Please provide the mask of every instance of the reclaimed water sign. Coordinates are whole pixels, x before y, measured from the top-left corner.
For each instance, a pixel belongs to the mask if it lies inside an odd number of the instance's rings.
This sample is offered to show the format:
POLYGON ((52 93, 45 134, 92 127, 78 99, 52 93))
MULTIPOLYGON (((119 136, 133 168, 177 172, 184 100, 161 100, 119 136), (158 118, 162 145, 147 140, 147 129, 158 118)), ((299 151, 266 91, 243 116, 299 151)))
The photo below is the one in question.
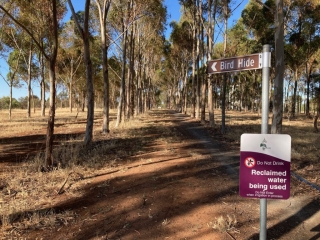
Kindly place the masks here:
POLYGON ((244 134, 241 136, 240 159, 240 180, 239 184, 240 196, 244 197, 255 198, 284 199, 288 199, 290 196, 290 173, 291 151, 291 138, 289 135, 275 134, 244 134))

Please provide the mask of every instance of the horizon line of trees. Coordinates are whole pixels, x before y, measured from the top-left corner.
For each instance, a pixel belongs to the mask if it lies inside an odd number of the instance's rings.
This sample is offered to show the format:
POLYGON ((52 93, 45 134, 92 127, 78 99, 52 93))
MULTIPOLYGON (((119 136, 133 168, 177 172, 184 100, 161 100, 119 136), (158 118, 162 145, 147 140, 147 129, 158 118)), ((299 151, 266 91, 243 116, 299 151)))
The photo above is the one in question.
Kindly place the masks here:
POLYGON ((319 75, 320 53, 320 3, 316 0, 268 0, 264 2, 257 0, 250 0, 237 22, 230 29, 228 22, 232 13, 238 7, 230 0, 179 0, 181 7, 181 17, 179 21, 170 23, 172 30, 169 41, 165 39, 164 34, 167 12, 163 0, 85 0, 83 11, 75 12, 71 0, 0 0, 0 57, 8 63, 8 74, 0 77, 9 85, 9 118, 11 118, 12 100, 12 88, 25 83, 28 89, 27 104, 27 117, 31 117, 32 83, 38 82, 41 90, 39 95, 42 116, 45 116, 45 107, 49 109, 44 167, 50 169, 53 164, 52 154, 56 101, 62 98, 72 113, 75 102, 81 102, 83 110, 87 108, 87 121, 84 142, 85 146, 90 147, 93 135, 94 102, 103 102, 103 117, 102 132, 109 133, 109 109, 117 107, 117 125, 163 103, 169 108, 174 108, 205 123, 208 110, 210 127, 215 127, 214 108, 221 108, 222 118, 221 132, 226 133, 225 118, 227 109, 235 108, 241 111, 246 109, 259 110, 261 103, 261 70, 254 70, 231 73, 208 75, 206 69, 206 62, 214 59, 245 55, 261 52, 263 44, 270 44, 273 48, 269 94, 273 116, 271 133, 281 133, 284 109, 293 118, 301 109, 301 99, 305 96, 305 115, 310 116, 310 100, 316 99, 317 114, 314 118, 314 126, 317 131, 317 119, 320 113, 319 75), (64 20, 68 7, 72 14, 71 20, 64 20))
POLYGON ((313 0, 304 1, 300 0, 268 0, 264 2, 257 0, 250 0, 241 14, 241 18, 230 28, 228 22, 231 14, 238 6, 231 1, 213 0, 179 0, 184 9, 180 21, 170 23, 173 30, 167 47, 165 67, 166 71, 164 75, 166 80, 167 106, 176 108, 185 114, 191 108, 190 116, 205 122, 205 112, 208 108, 210 126, 215 126, 213 109, 218 106, 221 110, 222 120, 221 132, 225 134, 225 111, 230 108, 259 110, 261 105, 261 86, 262 74, 261 70, 254 70, 217 74, 206 74, 207 62, 214 59, 248 55, 261 52, 263 45, 268 44, 273 48, 271 74, 269 84, 269 102, 273 115, 271 133, 281 133, 284 113, 293 119, 301 108, 301 100, 305 99, 305 113, 307 117, 311 117, 310 106, 311 100, 315 99, 316 112, 314 118, 314 127, 317 132, 317 122, 320 112, 320 96, 319 91, 320 83, 320 2, 313 0), (222 38, 222 42, 216 40, 222 38))
POLYGON ((28 1, 2 0, 0 4, 0 52, 2 59, 6 61, 9 69, 7 76, 1 76, 10 88, 10 97, 9 118, 11 118, 12 96, 12 88, 24 81, 28 88, 28 98, 27 117, 31 117, 31 93, 33 81, 38 81, 41 89, 40 98, 42 115, 45 116, 45 107, 49 108, 44 165, 44 169, 51 170, 54 161, 52 155, 57 89, 62 88, 64 92, 68 92, 69 107, 71 112, 75 99, 80 99, 87 109, 87 121, 84 142, 85 147, 91 147, 93 132, 94 103, 97 98, 103 103, 103 121, 102 132, 109 133, 109 109, 117 103, 118 112, 116 125, 142 113, 155 104, 158 90, 155 82, 159 74, 157 71, 161 63, 163 48, 165 24, 167 13, 162 0, 85 0, 83 11, 75 12, 71 0, 34 0, 28 1), (64 22, 64 17, 67 11, 67 5, 73 15, 70 20, 64 22), (49 89, 49 97, 44 96, 49 89), (44 103, 47 97, 49 103, 44 103))

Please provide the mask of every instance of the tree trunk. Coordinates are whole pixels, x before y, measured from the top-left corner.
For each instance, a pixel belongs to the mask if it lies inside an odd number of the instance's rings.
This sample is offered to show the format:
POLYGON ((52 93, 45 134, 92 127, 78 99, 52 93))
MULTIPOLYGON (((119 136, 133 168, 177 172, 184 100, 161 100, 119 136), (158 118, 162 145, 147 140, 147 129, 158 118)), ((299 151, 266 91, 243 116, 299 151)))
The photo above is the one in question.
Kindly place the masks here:
POLYGON ((40 61, 41 80, 40 84, 41 106, 41 116, 45 116, 45 102, 46 104, 45 97, 45 67, 43 54, 41 53, 39 61, 40 61))
POLYGON ((83 41, 84 51, 84 60, 86 68, 86 72, 87 102, 87 120, 85 136, 84 140, 84 144, 87 146, 91 144, 93 136, 94 111, 94 90, 92 72, 92 64, 90 54, 90 44, 89 37, 90 39, 89 26, 89 16, 90 4, 90 0, 86 0, 85 5, 84 21, 83 28, 80 25, 76 14, 72 5, 71 0, 68 0, 68 3, 76 24, 81 36, 83 41))
POLYGON ((136 24, 133 24, 131 33, 132 35, 130 42, 131 53, 130 58, 130 74, 129 83, 130 89, 129 108, 129 117, 133 117, 134 116, 135 100, 134 102, 135 96, 134 82, 135 74, 134 66, 135 60, 135 35, 136 33, 135 28, 136 24))
POLYGON ((195 85, 196 77, 195 73, 196 65, 196 48, 197 42, 196 37, 197 39, 196 15, 196 10, 194 6, 193 19, 193 35, 192 42, 193 40, 192 47, 192 57, 193 61, 192 66, 192 87, 191 92, 192 90, 191 97, 191 118, 194 118, 195 116, 195 102, 196 98, 195 93, 195 85))
POLYGON ((187 114, 187 110, 188 94, 188 83, 187 85, 188 77, 188 71, 189 65, 187 64, 185 64, 184 69, 185 69, 184 78, 184 102, 183 113, 186 114, 187 114))
POLYGON ((84 143, 86 146, 92 143, 93 133, 94 111, 94 91, 92 73, 92 64, 90 56, 90 52, 89 33, 88 31, 84 39, 84 59, 86 67, 87 98, 87 120, 85 136, 84 143))
POLYGON ((31 43, 29 51, 28 68, 28 80, 27 85, 28 89, 28 93, 27 110, 27 118, 30 118, 31 116, 31 83, 32 75, 31 71, 32 55, 33 51, 32 50, 32 45, 31 43))
POLYGON ((53 46, 53 50, 50 57, 48 58, 49 62, 49 69, 50 91, 50 100, 49 111, 47 131, 46 141, 45 162, 45 168, 52 167, 53 165, 53 159, 52 155, 53 145, 54 133, 55 111, 55 106, 56 86, 55 82, 56 80, 55 69, 58 47, 58 27, 57 16, 56 1, 52 0, 52 7, 53 11, 52 11, 54 39, 53 46))
MULTIPOLYGON (((213 53, 212 51, 214 42, 213 43, 214 35, 214 24, 212 24, 212 20, 214 20, 216 15, 217 4, 217 0, 215 0, 213 12, 211 15, 212 4, 212 0, 208 0, 208 20, 209 24, 208 29, 208 52, 207 56, 209 62, 210 61, 213 53)), ((213 100, 214 102, 213 95, 213 80, 211 75, 208 75, 208 107, 209 119, 209 123, 210 127, 214 127, 214 107, 213 100)))
POLYGON ((310 117, 310 84, 312 68, 312 63, 311 63, 308 71, 308 63, 306 64, 307 80, 307 84, 306 95, 307 93, 306 101, 306 105, 305 109, 306 115, 309 119, 310 117))
POLYGON ((110 103, 109 96, 109 87, 108 68, 108 61, 107 56, 108 48, 105 43, 102 43, 104 47, 102 48, 103 58, 103 71, 104 87, 104 91, 103 117, 102 132, 105 133, 109 133, 109 121, 110 123, 109 108, 110 103))
POLYGON ((305 108, 306 116, 309 117, 310 115, 310 99, 309 101, 310 95, 310 75, 308 75, 307 78, 307 84, 306 95, 307 93, 306 100, 306 104, 305 108))
POLYGON ((125 94, 125 76, 126 62, 127 40, 127 32, 124 20, 123 18, 123 23, 122 29, 124 33, 123 40, 123 54, 122 58, 123 58, 122 68, 122 72, 120 90, 120 94, 118 108, 117 116, 116 127, 118 127, 119 126, 121 121, 122 121, 122 113, 124 106, 123 107, 125 98, 124 96, 125 94))
POLYGON ((85 108, 86 99, 86 95, 85 91, 82 91, 81 100, 81 112, 84 112, 85 108))
POLYGON ((55 83, 55 69, 54 71, 55 66, 55 62, 50 62, 49 74, 50 86, 50 96, 49 111, 48 122, 47 131, 46 146, 46 150, 45 167, 47 168, 53 165, 52 151, 53 149, 53 141, 54 137, 53 135, 54 131, 55 111, 55 98, 56 94, 55 83))
POLYGON ((71 63, 71 65, 69 80, 68 92, 69 100, 69 110, 71 114, 73 109, 72 102, 72 93, 73 81, 74 67, 74 63, 72 58, 71 63))
POLYGON ((276 28, 275 31, 275 59, 276 57, 275 66, 275 74, 274 87, 273 110, 273 116, 271 130, 271 134, 282 134, 282 128, 283 106, 283 100, 284 70, 285 66, 284 65, 284 25, 283 18, 284 20, 283 9, 283 0, 276 0, 275 23, 276 28))
POLYGON ((10 91, 9 106, 9 120, 11 120, 12 116, 12 90, 13 86, 11 85, 13 85, 11 81, 9 88, 10 86, 10 91))
MULTIPOLYGON (((221 129, 221 133, 224 134, 226 133, 225 121, 226 103, 226 89, 227 79, 227 75, 225 72, 223 75, 222 98, 222 114, 221 129)), ((228 13, 228 1, 226 1, 224 5, 224 58, 226 57, 227 39, 227 31, 228 13)))
POLYGON ((94 112, 94 90, 92 72, 92 64, 90 54, 90 44, 89 39, 90 35, 89 30, 89 12, 90 0, 86 0, 85 13, 85 18, 83 35, 84 49, 84 59, 86 67, 86 72, 87 94, 87 120, 85 136, 84 140, 84 144, 87 146, 92 143, 93 134, 94 112))
MULTIPOLYGON (((206 113, 205 109, 206 105, 206 84, 207 86, 205 79, 205 75, 203 72, 201 75, 201 80, 202 84, 201 89, 201 114, 200 118, 202 123, 205 123, 206 113)), ((202 58, 204 62, 205 56, 204 37, 204 27, 201 23, 201 34, 202 58)), ((200 15, 202 15, 202 1, 200 1, 201 12, 200 15)))
MULTIPOLYGON (((200 117, 200 84, 201 86, 200 79, 201 81, 200 74, 200 69, 199 65, 200 59, 200 39, 201 31, 200 33, 201 26, 200 17, 203 17, 199 15, 201 14, 197 14, 196 21, 196 28, 199 28, 196 35, 196 70, 197 74, 196 81, 196 119, 199 119, 200 117)), ((197 8, 201 8, 201 1, 199 3, 199 7, 197 8)), ((201 10, 200 11, 201 13, 201 10)))
POLYGON ((141 112, 141 87, 142 69, 142 61, 141 46, 140 31, 138 27, 137 29, 138 33, 137 36, 138 54, 137 52, 138 60, 138 67, 136 81, 136 101, 135 112, 135 116, 138 116, 141 112))
POLYGON ((68 88, 68 92, 69 100, 68 98, 69 104, 69 110, 71 114, 73 110, 72 99, 72 86, 73 88, 72 80, 70 79, 68 88))
POLYGON ((99 12, 100 30, 101 44, 100 42, 101 48, 102 59, 103 77, 104 84, 103 88, 104 92, 103 103, 103 115, 102 132, 104 133, 108 133, 109 131, 109 119, 110 97, 109 91, 108 60, 108 48, 106 36, 106 21, 111 2, 110 0, 104 0, 103 10, 102 8, 99 1, 95 0, 99 12))
POLYGON ((318 98, 317 109, 317 113, 314 118, 314 126, 315 132, 319 132, 318 127, 318 120, 320 116, 320 90, 318 94, 319 95, 318 98))
POLYGON ((32 92, 32 97, 33 111, 34 109, 33 113, 37 112, 36 111, 35 106, 35 101, 33 91, 32 92))
MULTIPOLYGON (((125 89, 126 89, 125 98, 125 108, 124 115, 126 120, 128 120, 130 117, 130 93, 131 91, 130 86, 131 88, 130 83, 130 62, 129 60, 129 64, 128 68, 129 68, 127 72, 127 81, 126 81, 127 83, 125 89)), ((129 49, 127 49, 129 57, 130 60, 130 53, 129 49)), ((129 41, 128 44, 129 46, 129 41)))
POLYGON ((295 117, 296 109, 297 95, 297 91, 298 75, 298 70, 296 67, 295 72, 295 78, 294 87, 293 91, 294 90, 292 98, 292 103, 291 116, 289 117, 293 118, 295 117))
POLYGON ((221 133, 224 134, 226 133, 226 126, 225 122, 226 114, 226 91, 227 79, 227 75, 225 72, 223 75, 222 88, 222 92, 221 101, 222 99, 221 110, 222 117, 221 124, 221 133))

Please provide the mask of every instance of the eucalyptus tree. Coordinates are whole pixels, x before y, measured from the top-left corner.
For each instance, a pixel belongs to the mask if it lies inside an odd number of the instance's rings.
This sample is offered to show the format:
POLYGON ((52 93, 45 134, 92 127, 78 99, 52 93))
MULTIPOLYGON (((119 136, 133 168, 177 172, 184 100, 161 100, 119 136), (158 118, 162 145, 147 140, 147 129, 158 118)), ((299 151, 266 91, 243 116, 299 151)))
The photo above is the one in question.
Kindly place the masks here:
POLYGON ((200 84, 201 86, 200 79, 200 48, 201 42, 200 44, 201 38, 201 30, 203 29, 201 20, 203 19, 202 12, 202 0, 198 0, 197 2, 196 0, 196 16, 194 24, 195 24, 196 34, 195 39, 196 37, 196 42, 195 46, 196 50, 196 57, 195 55, 196 63, 196 69, 195 67, 196 73, 196 99, 195 112, 195 116, 198 120, 200 117, 200 93, 201 95, 200 88, 200 84))
MULTIPOLYGON (((198 99, 199 103, 199 111, 200 119, 202 123, 205 123, 205 118, 206 110, 205 112, 206 106, 206 99, 207 83, 205 80, 205 72, 206 68, 205 67, 203 63, 201 69, 198 67, 199 76, 200 80, 198 80, 199 88, 198 86, 199 95, 198 99), (201 87, 201 91, 200 93, 200 89, 201 87)), ((205 16, 204 18, 206 7, 203 1, 201 0, 200 0, 198 10, 199 8, 199 26, 200 30, 199 37, 199 62, 201 57, 201 62, 204 63, 206 57, 205 46, 205 26, 204 28, 205 20, 205 16)))
POLYGON ((192 29, 192 75, 191 96, 191 116, 193 119, 196 115, 196 77, 197 55, 197 32, 198 28, 197 19, 198 21, 197 6, 198 0, 179 0, 180 4, 183 6, 185 15, 192 29))
MULTIPOLYGON (((223 15, 224 30, 223 39, 223 56, 225 59, 227 52, 227 34, 228 24, 228 20, 230 16, 230 10, 229 6, 230 0, 224 0, 222 4, 223 4, 223 11, 222 9, 223 15)), ((222 115, 221 124, 221 133, 224 134, 226 133, 225 119, 226 115, 226 101, 227 81, 227 73, 224 73, 223 77, 222 94, 221 92, 222 97, 221 102, 222 106, 221 107, 221 117, 222 115)))
POLYGON ((109 125, 110 119, 109 115, 110 101, 109 79, 108 70, 108 49, 111 42, 110 36, 107 32, 107 18, 111 4, 112 0, 95 0, 96 5, 98 12, 100 27, 100 44, 102 59, 103 82, 104 103, 103 108, 103 117, 102 132, 104 133, 108 133, 109 131, 109 125))
POLYGON ((113 20, 115 20, 121 27, 120 33, 124 36, 122 36, 122 70, 121 75, 120 92, 118 108, 116 124, 117 128, 124 119, 125 103, 125 82, 126 64, 127 50, 127 46, 128 26, 130 22, 130 15, 129 11, 131 7, 131 2, 132 1, 128 0, 126 2, 124 1, 118 1, 120 2, 114 6, 112 13, 113 20))
POLYGON ((168 56, 172 59, 172 63, 174 66, 177 65, 174 70, 176 71, 175 76, 179 78, 179 73, 182 73, 181 78, 183 82, 182 89, 183 93, 182 94, 183 97, 182 112, 187 115, 188 91, 188 84, 189 70, 191 62, 190 60, 192 55, 192 30, 190 25, 187 21, 182 18, 179 23, 173 22, 170 24, 172 29, 170 39, 172 43, 171 48, 171 54, 168 56))
MULTIPOLYGON (((216 18, 219 12, 218 11, 218 0, 208 0, 207 2, 208 6, 207 17, 208 24, 207 31, 207 59, 208 61, 212 60, 214 43, 214 37, 216 18)), ((212 75, 208 75, 208 105, 209 123, 210 127, 214 127, 214 119, 213 88, 213 80, 212 75)))
POLYGON ((174 104, 174 103, 173 99, 175 94, 174 94, 176 86, 175 79, 177 78, 176 75, 178 71, 177 68, 177 60, 174 56, 172 45, 173 44, 168 41, 166 41, 164 45, 164 54, 165 60, 163 61, 162 68, 162 77, 161 75, 162 81, 162 91, 165 92, 166 99, 165 100, 165 106, 171 110, 174 104))
POLYGON ((46 141, 46 146, 44 167, 49 169, 53 164, 53 160, 52 156, 54 132, 55 110, 55 84, 56 78, 55 69, 58 46, 58 21, 61 20, 65 9, 60 1, 52 0, 34 1, 31 0, 27 1, 10 1, 11 8, 7 7, 10 5, 0 5, 0 9, 7 15, 31 37, 34 43, 43 54, 47 61, 49 66, 50 92, 50 102, 46 141), (28 18, 25 18, 26 23, 19 20, 19 13, 23 10, 25 15, 27 13, 32 17, 41 12, 41 17, 47 20, 43 22, 47 25, 41 26, 47 29, 45 37, 48 44, 44 46, 39 41, 39 37, 37 33, 37 27, 33 21, 28 21, 28 18))
POLYGON ((108 60, 108 69, 111 70, 108 74, 109 75, 110 83, 110 107, 111 109, 115 109, 117 105, 117 99, 119 95, 119 88, 121 80, 121 76, 120 78, 121 72, 121 64, 120 60, 115 57, 116 56, 111 56, 108 60))
POLYGON ((319 34, 320 26, 320 2, 313 0, 306 3, 306 6, 304 6, 304 12, 303 16, 304 20, 302 24, 303 32, 302 36, 305 38, 306 64, 305 63, 306 81, 306 115, 309 116, 310 106, 309 107, 310 87, 311 75, 317 66, 317 59, 320 46, 320 38, 319 34))
POLYGON ((275 42, 275 72, 274 87, 273 110, 273 116, 271 129, 271 133, 278 134, 282 133, 283 104, 283 96, 284 74, 285 65, 284 62, 284 13, 283 0, 276 0, 274 10, 275 34, 274 32, 275 42))
POLYGON ((148 1, 142 0, 138 1, 117 1, 114 3, 110 13, 110 20, 117 36, 114 42, 119 46, 119 42, 121 39, 121 56, 123 64, 122 67, 120 92, 117 117, 116 126, 119 126, 120 122, 134 115, 134 108, 137 115, 141 106, 142 107, 141 97, 144 97, 144 103, 149 96, 143 96, 144 94, 148 95, 151 93, 146 90, 142 92, 143 84, 150 86, 150 80, 148 76, 151 70, 150 63, 151 59, 149 54, 155 49, 146 49, 147 47, 152 46, 152 40, 157 41, 157 33, 162 32, 161 28, 159 28, 164 22, 162 1, 148 1), (136 86, 134 89, 134 82, 136 86))
POLYGON ((90 55, 90 36, 89 21, 90 13, 89 15, 90 5, 90 0, 85 0, 85 8, 84 12, 83 19, 79 18, 75 11, 71 0, 67 0, 74 20, 78 30, 83 42, 84 56, 84 61, 86 68, 86 77, 87 99, 87 120, 85 136, 84 140, 84 144, 87 146, 91 144, 93 137, 94 112, 94 87, 93 80, 92 63, 90 55), (83 22, 79 21, 83 20, 83 22))
MULTIPOLYGON (((164 53, 163 51, 165 43, 163 34, 165 28, 164 26, 167 14, 166 9, 163 5, 163 1, 155 0, 151 1, 141 0, 140 5, 144 6, 141 10, 144 12, 140 13, 141 18, 138 19, 136 27, 136 33, 137 37, 135 38, 137 41, 136 46, 137 48, 136 53, 136 57, 139 61, 135 61, 138 72, 136 75, 136 104, 141 106, 144 97, 144 103, 146 98, 141 90, 144 84, 147 80, 148 77, 151 80, 147 73, 152 74, 156 71, 159 73, 161 66, 160 62, 162 58, 164 53), (155 56, 154 58, 151 53, 151 51, 155 56), (140 91, 138 90, 140 87, 140 91)), ((159 74, 155 74, 156 79, 153 80, 157 81, 159 74)), ((135 114, 139 114, 139 110, 138 112, 135 114)), ((142 108, 139 107, 135 109, 142 108)), ((151 86, 150 84, 147 85, 151 86)))
POLYGON ((251 33, 250 35, 256 40, 258 44, 257 47, 266 44, 275 45, 276 54, 275 59, 275 71, 273 109, 272 133, 280 133, 282 126, 283 104, 283 83, 285 66, 284 65, 284 13, 283 0, 269 0, 264 3, 251 0, 242 13, 242 17, 245 25, 251 33))
POLYGON ((46 89, 49 89, 47 82, 45 81, 45 77, 46 71, 45 73, 46 66, 44 57, 41 51, 38 51, 38 59, 40 75, 40 92, 41 110, 41 116, 45 116, 46 100, 46 89))
POLYGON ((59 75, 57 76, 61 79, 68 89, 69 107, 70 112, 72 112, 73 106, 73 96, 75 95, 74 86, 81 78, 77 78, 77 73, 82 73, 86 70, 82 69, 83 63, 83 52, 81 44, 81 40, 75 32, 75 24, 72 19, 64 24, 61 30, 60 39, 60 50, 58 56, 59 75))
POLYGON ((317 105, 316 109, 316 113, 313 121, 314 129, 315 132, 319 132, 318 127, 318 120, 320 117, 320 74, 317 72, 318 73, 314 73, 312 77, 314 82, 319 84, 317 85, 319 86, 315 87, 315 100, 317 105))
POLYGON ((27 118, 31 118, 31 100, 32 84, 32 80, 34 80, 36 75, 37 72, 38 74, 38 70, 35 61, 34 63, 34 59, 35 47, 33 41, 27 38, 27 39, 23 40, 23 45, 25 46, 20 46, 16 45, 18 50, 19 48, 22 53, 22 55, 19 63, 18 72, 17 72, 20 78, 21 79, 26 82, 28 95, 27 94, 28 99, 27 104, 27 118))
POLYGON ((19 64, 21 56, 21 51, 14 50, 9 54, 8 61, 9 70, 6 77, 4 76, 0 73, 0 75, 7 84, 8 85, 10 90, 9 97, 9 106, 8 104, 9 112, 9 118, 11 121, 12 113, 12 93, 13 87, 19 86, 19 81, 16 77, 17 72, 19 67, 19 64))
MULTIPOLYGON (((231 28, 229 29, 228 34, 228 52, 233 56, 241 56, 251 54, 256 52, 259 47, 257 45, 255 40, 251 38, 247 28, 243 23, 243 20, 240 18, 236 24, 231 28)), ((258 92, 256 91, 258 82, 257 83, 258 75, 262 76, 261 75, 261 71, 253 70, 249 71, 244 71, 237 73, 232 74, 231 82, 233 90, 234 91, 238 92, 238 96, 240 97, 240 105, 240 111, 242 110, 244 99, 246 99, 252 103, 251 105, 252 107, 254 102, 257 97, 258 92), (236 89, 238 85, 241 89, 236 89)))
POLYGON ((9 88, 9 100, 8 104, 9 112, 9 118, 11 121, 12 97, 12 91, 13 87, 20 87, 19 79, 17 76, 19 65, 22 54, 22 50, 15 49, 15 45, 12 36, 14 37, 16 32, 15 30, 15 26, 11 19, 5 16, 5 13, 1 18, 1 28, 0 33, 1 39, 1 58, 5 61, 9 68, 7 75, 0 73, 1 78, 5 81, 9 88))
POLYGON ((150 1, 144 0, 135 1, 132 10, 132 23, 130 27, 128 42, 129 49, 128 54, 128 67, 127 104, 127 118, 134 115, 134 108, 136 111, 135 115, 139 115, 142 106, 142 110, 147 110, 151 106, 145 102, 147 101, 150 103, 153 98, 155 88, 155 84, 158 84, 159 76, 159 70, 161 67, 159 64, 163 51, 164 40, 163 36, 165 19, 166 19, 166 10, 163 5, 163 1, 154 0, 150 1), (148 90, 142 91, 143 86, 146 86, 148 90))
POLYGON ((133 2, 132 0, 131 2, 131 6, 130 13, 132 21, 132 22, 128 28, 128 41, 127 56, 128 66, 126 90, 126 98, 125 102, 126 108, 125 113, 125 117, 127 120, 134 116, 134 107, 135 93, 134 82, 135 74, 134 70, 135 60, 134 62, 135 56, 136 34, 137 30, 138 20, 139 16, 142 11, 141 5, 133 2))
POLYGON ((319 48, 320 40, 319 34, 320 20, 319 14, 315 14, 315 12, 319 12, 320 7, 319 4, 314 1, 308 1, 308 2, 297 0, 291 3, 290 10, 288 13, 288 31, 286 37, 288 43, 286 46, 286 55, 289 65, 292 69, 295 74, 294 92, 293 95, 292 104, 291 117, 295 117, 296 107, 296 99, 298 83, 298 79, 301 73, 303 72, 301 68, 306 65, 315 53, 319 48))
MULTIPOLYGON (((20 52, 20 56, 17 70, 15 76, 19 77, 26 82, 28 95, 27 108, 27 118, 30 118, 31 114, 31 81, 34 75, 32 77, 32 71, 34 63, 33 58, 34 46, 33 41, 28 34, 23 31, 21 27, 15 25, 12 20, 11 20, 6 15, 2 20, 2 28, 1 30, 3 43, 12 49, 16 49, 20 52)), ((25 22, 25 18, 29 18, 31 23, 35 18, 28 15, 28 11, 24 11, 22 6, 22 9, 19 15, 19 21, 25 22)))

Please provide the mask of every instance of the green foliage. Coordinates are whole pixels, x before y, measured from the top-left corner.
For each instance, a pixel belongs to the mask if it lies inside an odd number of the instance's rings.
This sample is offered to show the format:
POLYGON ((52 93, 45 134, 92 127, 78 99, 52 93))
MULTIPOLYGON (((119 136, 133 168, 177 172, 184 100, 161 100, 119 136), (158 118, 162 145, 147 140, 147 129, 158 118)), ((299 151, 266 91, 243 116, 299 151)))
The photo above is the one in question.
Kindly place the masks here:
MULTIPOLYGON (((6 96, 1 98, 0 99, 0 109, 7 109, 9 108, 10 98, 11 97, 6 96)), ((12 108, 18 108, 20 107, 20 103, 14 98, 12 98, 12 108)))
POLYGON ((268 7, 262 6, 255 1, 254 0, 250 0, 249 4, 246 7, 242 12, 241 15, 244 24, 250 32, 251 37, 255 39, 261 46, 265 44, 274 44, 274 17, 272 12, 268 8, 274 9, 275 5, 275 0, 267 0, 264 4, 268 7))
POLYGON ((177 23, 174 21, 170 23, 172 30, 170 37, 170 41, 178 46, 182 49, 186 49, 190 51, 192 50, 192 41, 193 43, 192 36, 192 28, 190 22, 186 21, 181 22, 177 23))
MULTIPOLYGON (((18 99, 19 103, 19 108, 23 109, 27 109, 28 99, 28 97, 21 97, 18 99)), ((40 99, 39 100, 38 96, 35 95, 31 96, 31 103, 33 107, 33 102, 34 104, 34 106, 39 108, 41 106, 40 99)))

